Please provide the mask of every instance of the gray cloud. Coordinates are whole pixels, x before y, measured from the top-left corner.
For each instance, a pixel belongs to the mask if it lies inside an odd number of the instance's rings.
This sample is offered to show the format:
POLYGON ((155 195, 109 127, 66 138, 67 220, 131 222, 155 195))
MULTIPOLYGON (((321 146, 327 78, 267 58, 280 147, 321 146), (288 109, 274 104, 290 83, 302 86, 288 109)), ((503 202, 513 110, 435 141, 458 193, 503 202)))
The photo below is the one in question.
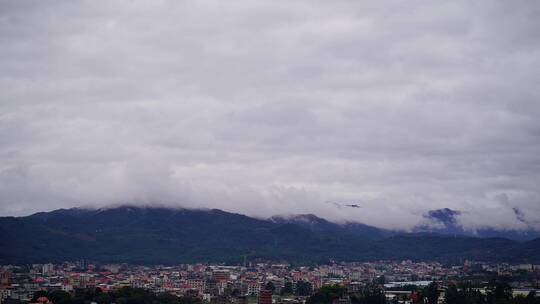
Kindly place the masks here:
POLYGON ((21 1, 0 1, 0 215, 20 215, 42 210, 83 205, 100 206, 130 202, 220 208, 262 217, 286 213, 314 213, 333 220, 356 221, 389 228, 409 229, 424 220, 422 216, 428 210, 446 207, 462 211, 458 221, 467 228, 496 227, 507 229, 540 228, 540 68, 540 5, 532 2, 478 1, 331 2, 293 1, 182 2, 175 1, 21 1), (338 208, 330 202, 357 203, 361 208, 338 208))

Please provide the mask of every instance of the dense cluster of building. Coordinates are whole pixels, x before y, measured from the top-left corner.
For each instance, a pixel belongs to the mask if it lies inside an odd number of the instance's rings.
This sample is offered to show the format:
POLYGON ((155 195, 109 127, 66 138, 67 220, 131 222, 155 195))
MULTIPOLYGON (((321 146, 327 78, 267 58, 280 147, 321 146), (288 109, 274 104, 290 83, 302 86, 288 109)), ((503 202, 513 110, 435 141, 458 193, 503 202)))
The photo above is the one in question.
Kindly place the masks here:
POLYGON ((513 283, 516 292, 527 292, 539 287, 540 265, 524 264, 520 265, 477 263, 467 261, 461 266, 444 266, 438 262, 381 261, 362 263, 336 263, 329 265, 307 266, 294 266, 283 263, 261 263, 238 266, 199 264, 188 264, 173 266, 137 266, 125 264, 93 264, 83 260, 76 262, 65 262, 61 264, 37 264, 26 266, 0 266, 0 304, 30 301, 37 290, 61 290, 69 292, 82 288, 98 288, 105 292, 127 286, 146 289, 158 293, 169 293, 178 296, 198 297, 204 301, 213 302, 226 302, 249 303, 257 301, 261 304, 282 303, 301 303, 315 290, 325 285, 342 285, 352 292, 359 290, 367 284, 379 283, 389 298, 404 292, 403 287, 409 285, 424 286, 434 281, 442 285, 476 273, 493 273, 506 276, 520 278, 526 273, 527 280, 516 279, 513 283))

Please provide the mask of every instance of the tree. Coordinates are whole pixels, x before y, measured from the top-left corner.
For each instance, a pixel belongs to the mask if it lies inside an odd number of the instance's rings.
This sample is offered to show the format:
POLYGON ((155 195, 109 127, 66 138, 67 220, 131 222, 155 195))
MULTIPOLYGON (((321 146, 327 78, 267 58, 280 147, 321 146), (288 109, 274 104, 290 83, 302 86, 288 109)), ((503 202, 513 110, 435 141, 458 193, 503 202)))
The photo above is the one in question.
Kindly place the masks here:
POLYGON ((48 297, 49 295, 49 293, 45 290, 39 290, 35 292, 34 292, 32 300, 32 302, 36 302, 38 298, 43 297, 48 297))
POLYGON ((445 294, 446 304, 460 304, 464 301, 461 301, 459 292, 456 286, 457 285, 452 284, 448 286, 448 287, 445 294))
POLYGON ((453 284, 449 285, 445 293, 445 304, 486 304, 486 297, 477 289, 479 286, 466 281, 467 282, 458 282, 457 286, 453 284))
POLYGON ((378 277, 374 280, 374 283, 378 284, 383 285, 386 283, 386 279, 384 275, 382 275, 378 277))
POLYGON ((230 295, 233 297, 237 297, 241 295, 241 291, 237 288, 235 288, 231 291, 230 295))
POLYGON ((46 291, 36 292, 35 297, 47 296, 54 304, 87 304, 93 302, 100 304, 108 304, 110 303, 125 304, 202 304, 202 302, 199 298, 191 297, 178 297, 167 293, 157 295, 148 290, 138 288, 124 287, 123 288, 106 293, 101 291, 99 288, 81 289, 76 289, 74 296, 61 290, 56 290, 47 294, 46 291))
POLYGON ((49 299, 55 304, 67 304, 69 303, 71 299, 71 295, 69 293, 62 290, 55 290, 49 293, 49 299))
POLYGON ((275 291, 275 287, 273 283, 270 280, 265 286, 265 290, 269 290, 273 292, 272 293, 275 291))
POLYGON ((512 290, 509 284, 504 282, 500 282, 496 284, 494 294, 496 299, 503 299, 507 300, 511 298, 512 296, 512 290))
POLYGON ((494 279, 489 282, 487 287, 489 291, 487 298, 487 302, 491 304, 496 303, 503 303, 508 300, 512 299, 512 290, 510 286, 507 282, 502 281, 499 279, 494 279))
POLYGON ((522 303, 527 304, 540 304, 540 297, 538 297, 536 292, 535 291, 531 291, 525 298, 524 302, 522 303))
POLYGON ((312 291, 312 285, 308 282, 301 280, 297 282, 296 287, 296 294, 300 296, 307 296, 311 295, 312 291))
POLYGON ((345 287, 338 285, 326 285, 321 288, 306 300, 306 304, 326 304, 331 303, 335 300, 345 295, 347 291, 345 287))
MULTIPOLYGON (((95 295, 93 299, 94 301, 95 302, 99 304, 107 304, 111 303, 111 299, 108 293, 99 293, 95 295)), ((55 302, 54 304, 60 304, 55 302)))
POLYGON ((386 303, 386 300, 384 292, 378 285, 368 285, 363 288, 360 293, 351 296, 351 304, 382 304, 386 303))
POLYGON ((286 281, 282 289, 281 290, 281 295, 290 294, 294 293, 293 292, 293 286, 292 282, 288 281, 286 281))
POLYGON ((424 294, 427 299, 428 304, 437 304, 438 299, 439 295, 438 287, 437 283, 433 282, 432 281, 424 290, 424 294))

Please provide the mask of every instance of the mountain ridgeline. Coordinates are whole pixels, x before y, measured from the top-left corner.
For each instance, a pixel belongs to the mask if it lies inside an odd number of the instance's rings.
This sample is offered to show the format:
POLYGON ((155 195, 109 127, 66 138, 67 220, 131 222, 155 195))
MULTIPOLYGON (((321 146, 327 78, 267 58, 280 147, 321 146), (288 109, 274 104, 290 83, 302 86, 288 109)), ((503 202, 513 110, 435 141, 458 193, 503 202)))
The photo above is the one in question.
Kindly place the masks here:
POLYGON ((312 215, 303 215, 292 217, 274 217, 264 220, 218 210, 198 210, 142 207, 120 207, 107 209, 63 209, 21 217, 0 217, 0 264, 17 264, 47 262, 58 262, 83 258, 103 262, 122 262, 142 264, 167 264, 197 262, 218 262, 237 263, 243 260, 268 259, 306 264, 325 262, 330 260, 359 261, 389 259, 434 260, 453 263, 458 263, 466 259, 486 261, 525 262, 540 263, 540 238, 527 241, 512 240, 504 238, 485 238, 427 233, 396 233, 361 224, 335 224, 312 215))

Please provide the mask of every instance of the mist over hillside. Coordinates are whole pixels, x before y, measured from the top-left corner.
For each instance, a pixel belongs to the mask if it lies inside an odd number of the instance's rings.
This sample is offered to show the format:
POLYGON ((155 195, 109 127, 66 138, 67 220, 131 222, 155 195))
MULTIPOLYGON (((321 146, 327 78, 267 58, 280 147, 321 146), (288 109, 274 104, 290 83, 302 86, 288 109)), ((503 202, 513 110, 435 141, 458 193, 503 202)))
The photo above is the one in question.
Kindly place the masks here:
POLYGON ((78 205, 99 208, 125 202, 141 205, 158 202, 171 207, 180 202, 184 207, 219 209, 265 219, 277 214, 312 214, 332 221, 357 222, 390 230, 414 231, 416 226, 443 226, 424 216, 431 211, 447 208, 458 212, 455 225, 466 231, 527 231, 540 229, 540 102, 539 84, 540 46, 540 4, 535 1, 515 3, 511 1, 461 2, 328 1, 315 4, 310 1, 240 1, 233 4, 217 0, 198 2, 159 1, 107 2, 36 1, 29 5, 24 1, 0 1, 0 140, 0 216, 19 216, 78 205))
POLYGON ((482 238, 454 235, 450 236, 428 233, 402 233, 392 232, 361 224, 335 224, 311 215, 301 215, 287 218, 277 217, 265 220, 219 210, 201 210, 125 206, 105 209, 63 209, 21 217, 0 217, 0 263, 27 263, 72 260, 83 258, 107 262, 149 263, 218 262, 239 262, 245 258, 254 259, 284 260, 303 264, 325 262, 329 260, 358 261, 389 259, 435 260, 453 263, 466 259, 488 261, 523 262, 540 262, 540 238, 525 242, 499 238, 482 238))

